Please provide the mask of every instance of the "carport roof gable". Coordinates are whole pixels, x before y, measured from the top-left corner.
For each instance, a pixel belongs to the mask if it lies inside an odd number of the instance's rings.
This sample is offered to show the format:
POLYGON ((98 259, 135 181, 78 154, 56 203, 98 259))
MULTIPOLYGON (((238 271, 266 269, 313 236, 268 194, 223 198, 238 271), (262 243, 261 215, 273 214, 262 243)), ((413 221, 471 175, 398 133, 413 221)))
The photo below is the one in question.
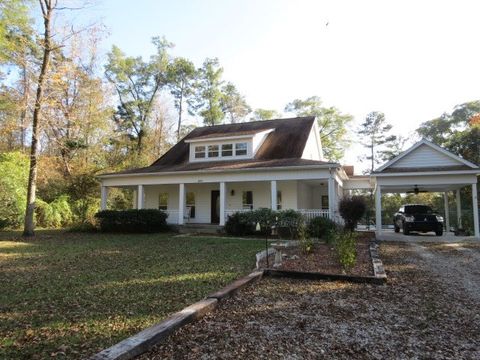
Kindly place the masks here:
MULTIPOLYGON (((450 158, 458 164, 450 166, 452 171, 458 171, 460 166, 464 168, 461 170, 479 170, 478 166, 456 155, 425 139, 423 139, 393 159, 383 165, 372 173, 372 175, 388 172, 406 172, 406 168, 392 168, 392 165, 396 164, 400 160, 405 158, 423 145, 427 146, 435 151, 440 153, 450 158)), ((424 171, 429 172, 433 170, 432 167, 412 167, 410 172, 415 172, 424 171)), ((448 166, 438 169, 441 171, 450 170, 448 166)))

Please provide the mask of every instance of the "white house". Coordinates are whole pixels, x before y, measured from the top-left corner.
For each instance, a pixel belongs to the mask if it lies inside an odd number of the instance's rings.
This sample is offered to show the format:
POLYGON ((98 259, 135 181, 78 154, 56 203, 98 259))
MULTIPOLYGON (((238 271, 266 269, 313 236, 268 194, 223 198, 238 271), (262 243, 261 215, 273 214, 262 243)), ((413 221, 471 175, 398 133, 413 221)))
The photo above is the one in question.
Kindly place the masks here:
MULTIPOLYGON (((102 209, 106 208, 109 187, 132 188, 135 192, 135 208, 161 208, 169 214, 167 222, 182 225, 187 223, 224 225, 228 214, 264 207, 275 209, 294 209, 304 213, 307 217, 324 216, 339 222, 338 205, 339 200, 348 190, 361 189, 375 189, 377 197, 377 232, 381 232, 381 194, 387 192, 404 192, 420 185, 424 190, 445 192, 455 191, 464 186, 472 186, 474 204, 477 196, 476 184, 480 169, 475 165, 424 140, 380 168, 370 176, 354 176, 352 167, 324 160, 319 132, 315 116, 252 122, 196 128, 150 166, 101 176, 102 209)), ((478 225, 478 204, 473 210, 476 236, 479 236, 478 225)))

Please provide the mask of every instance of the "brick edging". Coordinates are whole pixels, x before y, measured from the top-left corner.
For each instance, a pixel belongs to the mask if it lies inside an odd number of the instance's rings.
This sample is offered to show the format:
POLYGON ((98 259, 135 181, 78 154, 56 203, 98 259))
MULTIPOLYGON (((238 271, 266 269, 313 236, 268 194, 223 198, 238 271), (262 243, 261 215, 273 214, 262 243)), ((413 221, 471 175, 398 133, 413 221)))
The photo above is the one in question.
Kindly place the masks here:
POLYGON ((238 290, 259 279, 263 276, 263 271, 255 271, 250 274, 235 281, 225 287, 214 293, 209 295, 204 299, 189 306, 175 313, 159 323, 145 329, 96 354, 89 358, 91 360, 126 360, 131 359, 145 352, 168 337, 173 332, 179 328, 202 317, 216 308, 221 300, 231 296, 238 290))

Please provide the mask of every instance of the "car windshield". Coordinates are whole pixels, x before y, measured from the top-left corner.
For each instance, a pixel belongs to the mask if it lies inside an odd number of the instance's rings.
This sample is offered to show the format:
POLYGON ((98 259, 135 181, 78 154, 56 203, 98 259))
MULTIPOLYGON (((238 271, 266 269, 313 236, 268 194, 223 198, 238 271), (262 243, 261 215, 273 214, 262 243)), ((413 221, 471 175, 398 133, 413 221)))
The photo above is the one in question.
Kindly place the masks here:
POLYGON ((405 213, 412 214, 431 214, 434 212, 433 211, 429 206, 421 205, 412 205, 410 206, 405 206, 405 213))

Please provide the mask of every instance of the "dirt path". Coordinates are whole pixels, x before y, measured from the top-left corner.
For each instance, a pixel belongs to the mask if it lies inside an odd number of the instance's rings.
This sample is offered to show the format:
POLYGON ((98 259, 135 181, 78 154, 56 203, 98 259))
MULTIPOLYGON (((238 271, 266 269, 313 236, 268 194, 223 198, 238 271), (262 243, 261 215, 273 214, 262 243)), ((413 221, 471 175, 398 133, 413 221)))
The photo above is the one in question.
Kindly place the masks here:
POLYGON ((391 359, 480 359, 480 303, 477 295, 478 279, 478 246, 469 247, 464 250, 434 245, 382 244, 381 253, 389 278, 387 286, 311 281, 300 281, 264 278, 257 286, 246 288, 234 298, 227 301, 215 312, 196 323, 187 326, 176 333, 163 345, 144 355, 141 359, 242 359, 246 358, 265 359, 391 359), (470 265, 464 252, 472 254, 470 265), (476 266, 477 270, 468 267, 476 266), (464 278, 469 282, 460 281, 464 278))

